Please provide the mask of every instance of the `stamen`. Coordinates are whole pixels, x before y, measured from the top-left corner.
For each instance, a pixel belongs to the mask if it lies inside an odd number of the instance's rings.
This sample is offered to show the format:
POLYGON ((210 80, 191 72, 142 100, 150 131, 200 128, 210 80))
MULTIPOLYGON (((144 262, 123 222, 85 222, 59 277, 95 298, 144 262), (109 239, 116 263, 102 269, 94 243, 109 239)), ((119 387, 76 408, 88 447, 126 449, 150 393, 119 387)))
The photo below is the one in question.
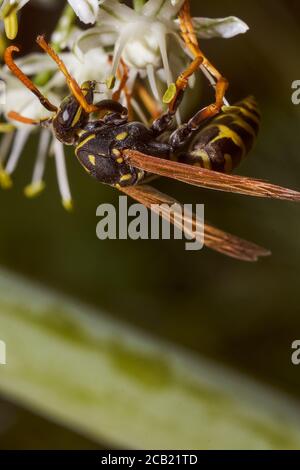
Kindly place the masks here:
POLYGON ((160 99, 156 81, 155 78, 154 68, 152 64, 148 64, 146 70, 147 68, 147 74, 149 82, 150 87, 153 95, 157 101, 160 101, 160 99))
POLYGON ((26 143, 31 131, 32 130, 24 129, 19 129, 21 130, 17 130, 15 134, 15 138, 11 152, 6 166, 5 171, 8 175, 11 175, 15 169, 19 160, 26 143))
POLYGON ((7 190, 5 189, 10 189, 12 186, 12 181, 10 177, 11 176, 7 174, 0 164, 0 184, 1 188, 7 190))
POLYGON ((5 32, 8 39, 13 40, 16 38, 18 31, 18 20, 16 10, 14 9, 11 13, 4 18, 4 22, 5 32))
POLYGON ((1 141, 0 148, 0 164, 4 164, 3 163, 6 157, 12 142, 14 136, 14 132, 11 132, 4 135, 1 141))
POLYGON ((12 182, 10 176, 4 171, 3 166, 3 162, 5 161, 6 157, 11 145, 14 136, 14 132, 10 132, 12 133, 5 134, 1 141, 0 148, 0 185, 2 189, 10 189, 12 185, 12 182))
POLYGON ((162 59, 163 65, 164 70, 166 75, 167 83, 168 87, 172 82, 172 76, 169 64, 167 49, 165 37, 165 34, 161 32, 158 32, 158 41, 162 59))
POLYGON ((24 188, 24 194, 30 198, 34 197, 38 195, 42 192, 45 187, 45 184, 43 180, 44 171, 45 171, 46 162, 48 155, 48 151, 51 133, 48 129, 42 129, 40 137, 39 144, 36 161, 34 168, 31 184, 24 188))
POLYGON ((68 211, 71 211, 73 208, 73 204, 66 170, 65 157, 63 148, 63 144, 56 139, 55 138, 53 147, 55 159, 57 176, 59 189, 61 194, 63 207, 68 211))
POLYGON ((113 58, 112 67, 112 73, 110 73, 114 76, 116 75, 119 64, 123 51, 134 32, 130 31, 124 31, 120 36, 115 46, 114 54, 113 58))
MULTIPOLYGON (((208 80, 215 90, 216 86, 216 82, 217 83, 215 79, 207 69, 202 65, 201 64, 200 68, 202 72, 208 80)), ((228 101, 224 95, 223 102, 225 106, 230 106, 229 102, 228 101)))

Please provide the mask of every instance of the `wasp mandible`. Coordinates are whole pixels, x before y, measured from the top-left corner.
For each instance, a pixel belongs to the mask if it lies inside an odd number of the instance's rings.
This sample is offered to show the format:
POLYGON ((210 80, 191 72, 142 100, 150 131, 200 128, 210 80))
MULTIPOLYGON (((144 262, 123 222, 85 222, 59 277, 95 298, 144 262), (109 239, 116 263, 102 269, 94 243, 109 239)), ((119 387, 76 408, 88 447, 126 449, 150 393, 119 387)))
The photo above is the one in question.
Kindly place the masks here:
MULTIPOLYGON (((113 186, 150 208, 154 205, 166 203, 170 205, 177 201, 144 183, 153 174, 173 178, 193 185, 247 195, 299 201, 300 193, 255 179, 228 175, 250 151, 259 129, 260 115, 255 99, 251 97, 245 99, 233 106, 222 106, 227 84, 226 79, 213 67, 200 50, 191 22, 188 1, 180 11, 180 23, 183 38, 194 57, 192 63, 177 79, 174 92, 168 101, 168 109, 154 120, 149 128, 140 122, 130 121, 128 115, 128 108, 122 105, 115 99, 102 101, 94 103, 95 82, 89 81, 80 86, 70 74, 62 60, 45 40, 43 36, 37 37, 37 43, 54 60, 65 77, 71 94, 65 98, 58 108, 48 101, 29 78, 18 68, 13 59, 13 53, 19 50, 15 45, 7 48, 4 56, 6 64, 12 72, 40 101, 43 106, 52 113, 51 117, 38 122, 11 111, 8 116, 23 123, 51 126, 56 137, 65 144, 74 146, 77 158, 86 171, 100 182, 113 186), (182 100, 190 76, 201 66, 206 68, 216 80, 216 98, 214 103, 198 111, 190 120, 173 131, 166 142, 160 141, 160 136, 170 129, 174 121, 174 117, 182 100), (182 146, 190 142, 187 152, 182 152, 182 146), (209 118, 208 126, 202 125, 209 118), (90 118, 93 113, 96 117, 90 118)), ((205 244, 212 249, 232 257, 248 261, 255 261, 258 257, 268 255, 269 251, 256 245, 224 232, 212 226, 205 224, 205 244)), ((126 79, 122 79, 121 87, 113 97, 119 96, 126 83, 126 79)), ((193 218, 193 228, 197 229, 198 220, 193 218)))

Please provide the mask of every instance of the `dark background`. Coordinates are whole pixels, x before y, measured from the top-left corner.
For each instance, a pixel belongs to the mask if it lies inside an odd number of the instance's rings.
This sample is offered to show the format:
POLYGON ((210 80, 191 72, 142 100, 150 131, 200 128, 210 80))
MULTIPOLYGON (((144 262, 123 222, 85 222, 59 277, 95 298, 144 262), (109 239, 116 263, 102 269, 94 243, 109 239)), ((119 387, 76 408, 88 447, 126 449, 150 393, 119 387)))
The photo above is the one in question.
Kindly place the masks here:
MULTIPOLYGON (((300 398, 300 368, 291 365, 291 343, 300 337, 299 279, 300 269, 299 231, 300 227, 300 206, 292 203, 256 199, 193 188, 168 180, 157 181, 156 186, 184 202, 205 203, 206 218, 221 228, 270 248, 274 255, 255 264, 242 263, 207 250, 199 252, 186 252, 181 241, 99 241, 96 237, 96 207, 103 202, 118 203, 117 192, 90 179, 78 164, 72 152, 68 152, 68 167, 76 208, 74 214, 65 213, 61 206, 56 186, 54 161, 47 165, 47 189, 38 200, 28 201, 22 196, 22 189, 29 181, 35 156, 36 140, 32 137, 16 173, 14 190, 0 193, 1 224, 0 237, 0 261, 2 265, 108 311, 114 317, 207 356, 300 398)), ((230 81, 228 99, 232 102, 253 93, 260 102, 263 120, 257 146, 239 170, 240 174, 262 178, 300 190, 300 108, 291 103, 291 83, 300 77, 300 3, 295 0, 254 0, 247 2, 232 0, 215 0, 211 2, 191 2, 194 16, 223 17, 231 14, 241 17, 250 27, 248 34, 229 40, 217 39, 202 42, 202 48, 230 81)), ((3 401, 1 405, 11 423, 9 431, 1 436, 0 448, 56 447, 94 447, 92 443, 72 433, 3 401)), ((24 8, 18 41, 29 52, 38 33, 50 31, 56 20, 56 9, 50 13, 29 5, 24 8)), ((202 105, 210 99, 209 91, 205 92, 202 105)))

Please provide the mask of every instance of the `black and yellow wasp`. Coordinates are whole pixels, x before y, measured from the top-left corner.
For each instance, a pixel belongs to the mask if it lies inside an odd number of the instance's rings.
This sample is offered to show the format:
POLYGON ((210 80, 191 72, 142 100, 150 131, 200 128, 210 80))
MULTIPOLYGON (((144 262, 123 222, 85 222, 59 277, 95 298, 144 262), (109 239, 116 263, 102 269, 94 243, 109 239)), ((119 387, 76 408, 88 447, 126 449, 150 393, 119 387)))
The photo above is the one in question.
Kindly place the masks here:
MULTIPOLYGON (((163 203, 172 204, 177 201, 145 184, 149 176, 153 174, 169 177, 194 185, 242 194, 293 200, 300 200, 300 193, 256 180, 227 174, 240 163, 241 159, 249 153, 258 132, 260 116, 255 99, 250 97, 232 106, 223 106, 223 99, 227 83, 200 52, 196 49, 195 58, 188 69, 179 77, 168 100, 168 110, 155 119, 150 128, 139 122, 131 122, 128 117, 128 109, 115 100, 102 100, 94 105, 94 95, 95 83, 91 81, 85 83, 80 87, 68 71, 60 58, 42 36, 38 36, 37 42, 53 59, 65 76, 71 95, 64 99, 59 108, 50 103, 40 92, 29 78, 23 74, 14 61, 11 54, 19 49, 15 46, 7 47, 4 58, 7 65, 16 77, 37 96, 43 106, 54 114, 49 118, 41 121, 35 121, 11 111, 9 117, 24 123, 51 126, 56 137, 65 144, 74 146, 77 158, 88 173, 99 181, 117 188, 150 208, 154 205, 163 203), (166 142, 160 140, 161 135, 172 127, 175 114, 182 100, 189 76, 201 65, 205 66, 217 77, 216 94, 216 102, 196 113, 190 120, 173 131, 166 142), (187 151, 182 151, 183 145, 190 141, 187 151), (207 126, 202 126, 205 119, 209 119, 207 126), (89 118, 94 114, 95 118, 89 118)), ((251 261, 270 253, 266 250, 206 224, 205 229, 205 243, 208 247, 235 258, 251 261)), ((193 223, 196 230, 199 222, 194 217, 193 223)), ((184 25, 181 32, 185 38, 184 25)), ((196 48, 190 43, 191 50, 196 48)))

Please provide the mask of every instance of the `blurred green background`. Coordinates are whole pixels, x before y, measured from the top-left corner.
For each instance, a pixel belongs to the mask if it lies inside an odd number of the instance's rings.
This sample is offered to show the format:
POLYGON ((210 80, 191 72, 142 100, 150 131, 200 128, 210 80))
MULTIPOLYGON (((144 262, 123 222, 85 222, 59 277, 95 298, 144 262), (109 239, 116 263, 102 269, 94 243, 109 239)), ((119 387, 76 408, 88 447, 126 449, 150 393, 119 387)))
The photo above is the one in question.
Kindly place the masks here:
MULTIPOLYGON (((15 189, 0 194, 1 219, 0 242, 0 261, 3 266, 109 312, 111 316, 232 367, 300 399, 300 369, 291 364, 291 343, 300 337, 300 292, 299 287, 300 265, 299 235, 300 231, 300 207, 291 203, 255 199, 193 188, 168 180, 157 181, 154 185, 184 202, 205 203, 206 219, 219 227, 272 249, 272 257, 250 264, 232 260, 210 251, 186 252, 181 241, 99 241, 95 236, 97 206, 103 202, 118 203, 117 192, 94 181, 84 173, 70 150, 67 162, 76 210, 71 216, 61 208, 56 186, 54 163, 47 165, 47 189, 38 200, 25 200, 21 191, 29 181, 35 157, 36 141, 32 138, 15 175, 15 189)), ((300 45, 300 3, 295 0, 253 0, 249 2, 234 0, 216 0, 208 2, 191 1, 194 16, 221 17, 231 15, 240 16, 250 27, 249 33, 229 40, 202 41, 202 48, 230 81, 228 99, 232 102, 253 93, 259 101, 262 113, 262 126, 257 146, 239 170, 240 174, 262 178, 300 190, 300 108, 291 103, 291 83, 300 77, 299 49, 300 45)), ((1 435, 0 448, 56 447, 96 447, 92 442, 3 400, 0 405, 11 424, 1 435), (29 421, 31 425, 25 440, 23 432, 29 421)), ((24 9, 18 41, 29 51, 37 33, 50 31, 58 10, 54 10, 37 23, 31 19, 43 16, 43 10, 31 5, 24 9)), ((203 103, 211 98, 207 91, 203 103)))

